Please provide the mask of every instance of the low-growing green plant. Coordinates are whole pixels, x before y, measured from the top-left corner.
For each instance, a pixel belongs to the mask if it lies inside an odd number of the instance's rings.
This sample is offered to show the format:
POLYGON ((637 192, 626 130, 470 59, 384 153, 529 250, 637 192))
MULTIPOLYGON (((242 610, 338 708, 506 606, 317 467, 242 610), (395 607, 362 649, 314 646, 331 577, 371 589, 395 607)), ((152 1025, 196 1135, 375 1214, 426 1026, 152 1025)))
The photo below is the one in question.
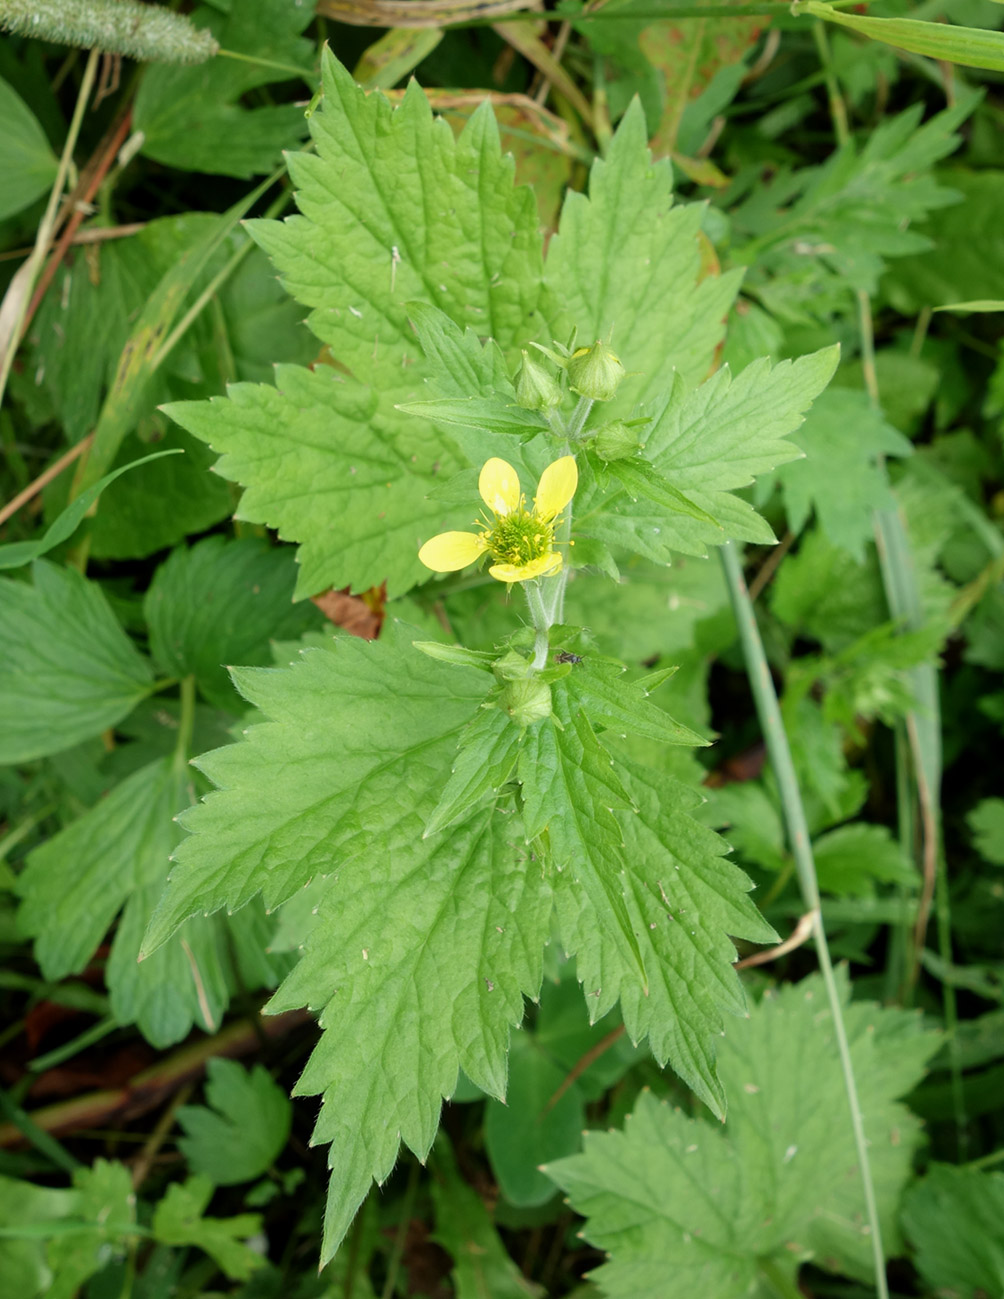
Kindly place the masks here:
POLYGON ((5 496, 0 583, 0 924, 12 1063, 0 1076, 0 1269, 18 1295, 492 1295, 731 1296, 992 1294, 1000 1284, 1001 893, 1002 804, 992 771, 1003 707, 1000 285, 998 95, 947 66, 1002 67, 999 15, 909 13, 895 0, 859 15, 839 5, 561 6, 559 28, 512 6, 317 4, 218 0, 189 16, 125 0, 55 6, 0 2, 0 96, 13 189, 0 204, 2 244, 34 243, 0 311, 5 496), (113 101, 100 125, 85 115, 97 84, 113 101), (77 98, 67 127, 57 92, 66 75, 77 98), (89 52, 63 59, 27 32, 89 52), (494 85, 477 107, 457 87, 494 85))

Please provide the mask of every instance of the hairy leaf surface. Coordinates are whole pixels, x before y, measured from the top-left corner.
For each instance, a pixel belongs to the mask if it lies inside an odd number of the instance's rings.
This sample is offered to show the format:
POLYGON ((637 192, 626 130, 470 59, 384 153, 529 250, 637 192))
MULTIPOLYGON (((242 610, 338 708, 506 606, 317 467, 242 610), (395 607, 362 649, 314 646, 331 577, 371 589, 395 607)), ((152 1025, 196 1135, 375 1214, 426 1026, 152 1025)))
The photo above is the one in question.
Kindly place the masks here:
MULTIPOLYGON (((730 1095, 729 1117, 723 1130, 687 1117, 643 1093, 623 1132, 586 1134, 584 1153, 551 1165, 548 1171, 588 1220, 585 1235, 611 1258, 594 1276, 607 1295, 635 1299, 713 1294, 719 1299, 736 1299, 759 1291, 761 1259, 793 1282, 798 1259, 808 1258, 869 1280, 871 1250, 843 1080, 822 981, 815 976, 764 999, 747 1020, 733 1025, 719 1047, 719 1068, 730 1095)), ((847 980, 842 978, 843 1009, 865 1121, 884 1241, 892 1254, 898 1249, 894 1212, 920 1136, 920 1122, 895 1100, 915 1085, 939 1038, 923 1031, 916 1015, 849 1000, 847 980)))
POLYGON ((148 662, 138 653, 112 612, 100 587, 74 571, 40 560, 33 565, 33 584, 0 579, 0 762, 17 762, 59 752, 116 724, 149 692, 153 676, 148 662))

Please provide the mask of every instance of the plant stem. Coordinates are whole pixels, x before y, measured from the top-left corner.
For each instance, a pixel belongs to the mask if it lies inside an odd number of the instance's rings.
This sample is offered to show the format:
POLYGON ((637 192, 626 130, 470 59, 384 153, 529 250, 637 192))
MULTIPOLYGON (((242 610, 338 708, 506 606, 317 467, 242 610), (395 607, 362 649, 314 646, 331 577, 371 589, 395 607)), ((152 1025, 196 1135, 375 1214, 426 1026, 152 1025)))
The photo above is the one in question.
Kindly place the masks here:
POLYGON ((420 1164, 416 1160, 412 1160, 408 1181, 401 1210, 401 1216, 391 1252, 386 1279, 381 1295, 381 1299, 392 1299, 396 1288, 397 1278, 418 1186, 420 1164))
POLYGON ((814 913, 813 929, 820 967, 830 1006, 849 1108, 871 1239, 878 1299, 889 1299, 880 1226, 866 1138, 841 1005, 820 911, 820 896, 808 828, 793 761, 776 694, 735 545, 731 541, 721 548, 721 557, 755 703, 782 802, 791 852, 807 909, 814 913))
POLYGON ((532 621, 536 632, 534 649, 533 669, 539 670, 546 666, 549 643, 550 611, 546 608, 539 579, 523 583, 532 621))
POLYGON ((8 291, 20 292, 20 298, 0 364, 0 404, 3 398, 34 288, 51 241, 58 210, 88 101, 94 84, 100 53, 96 48, 89 53, 76 103, 55 179, 30 258, 19 274, 24 276, 24 282, 8 291))
POLYGON ((194 675, 189 675, 182 679, 180 692, 181 708, 178 733, 173 758, 174 770, 179 779, 183 779, 187 768, 193 735, 196 698, 196 681, 194 675))

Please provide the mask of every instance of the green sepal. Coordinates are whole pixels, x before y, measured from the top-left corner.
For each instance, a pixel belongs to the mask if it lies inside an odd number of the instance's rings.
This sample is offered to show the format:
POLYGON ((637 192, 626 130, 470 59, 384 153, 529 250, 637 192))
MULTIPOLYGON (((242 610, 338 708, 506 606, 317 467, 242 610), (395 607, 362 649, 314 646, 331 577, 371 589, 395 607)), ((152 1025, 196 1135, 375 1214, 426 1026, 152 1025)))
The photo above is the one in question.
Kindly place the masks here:
POLYGON ((491 672, 497 656, 489 652, 471 650, 459 645, 452 645, 441 642, 413 641, 411 646, 432 659, 460 666, 472 667, 491 672))

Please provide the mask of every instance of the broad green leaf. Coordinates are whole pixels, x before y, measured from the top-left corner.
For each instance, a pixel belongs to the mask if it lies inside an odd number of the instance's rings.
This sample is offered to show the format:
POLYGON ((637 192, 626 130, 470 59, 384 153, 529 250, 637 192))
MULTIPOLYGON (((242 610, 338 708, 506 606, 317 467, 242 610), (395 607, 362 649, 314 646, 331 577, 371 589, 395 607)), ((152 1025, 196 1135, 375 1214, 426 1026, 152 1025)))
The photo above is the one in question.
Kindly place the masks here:
POLYGON ((891 507, 892 499, 882 457, 911 455, 913 445, 885 420, 864 391, 834 387, 818 396, 795 438, 806 457, 780 467, 778 473, 791 531, 799 533, 814 509, 821 529, 831 542, 849 551, 860 562, 864 561, 866 544, 874 537, 874 510, 891 507))
POLYGON ((574 528, 617 549, 629 549, 658 562, 668 563, 676 550, 703 556, 709 545, 720 545, 731 537, 770 543, 775 538, 767 525, 745 502, 730 493, 751 483, 755 476, 801 454, 787 438, 801 425, 804 413, 831 378, 837 362, 837 348, 830 348, 772 367, 765 358, 750 365, 733 379, 726 368, 688 394, 680 381, 654 405, 643 454, 659 473, 718 525, 663 509, 646 500, 619 500, 615 509, 595 482, 586 482, 576 495, 574 528))
POLYGON ((820 0, 795 0, 794 13, 808 13, 899 49, 945 62, 996 71, 1004 71, 1004 32, 905 18, 881 18, 843 12, 820 0))
POLYGON ((106 1266, 111 1249, 124 1247, 135 1221, 135 1200, 130 1173, 125 1164, 117 1161, 98 1159, 92 1167, 79 1169, 75 1174, 76 1202, 73 1216, 85 1219, 90 1229, 59 1234, 49 1241, 46 1255, 53 1272, 53 1283, 47 1292, 47 1299, 74 1299, 85 1282, 106 1266))
POLYGON ((967 1299, 1004 1293, 1004 1174, 942 1164, 931 1164, 926 1174, 905 1195, 901 1220, 904 1232, 915 1248, 915 1265, 932 1292, 967 1299))
POLYGON ((486 1106, 484 1124, 485 1149, 500 1190, 508 1202, 523 1208, 545 1204, 555 1196, 555 1185, 540 1170, 540 1165, 576 1151, 585 1122, 584 1094, 577 1086, 565 1087, 569 1068, 554 1059, 534 1033, 522 1032, 514 1035, 509 1057, 506 1103, 490 1099, 486 1106))
POLYGON ((208 1254, 230 1280, 246 1280, 253 1271, 264 1264, 264 1256, 241 1243, 261 1230, 261 1216, 257 1214, 243 1214, 224 1219, 203 1216, 213 1193, 212 1182, 206 1177, 197 1174, 184 1183, 172 1183, 154 1211, 152 1223, 153 1238, 164 1244, 176 1246, 194 1245, 208 1254))
POLYGON ((967 820, 974 837, 975 846, 984 859, 998 865, 1004 865, 1004 799, 998 798, 983 799, 969 814, 967 820))
POLYGON ((600 338, 611 341, 629 373, 615 399, 604 406, 604 416, 628 414, 640 403, 650 403, 669 387, 675 370, 691 385, 706 374, 724 330, 724 318, 738 290, 739 273, 702 277, 702 254, 699 233, 703 210, 701 205, 673 206, 670 162, 652 162, 646 145, 644 113, 636 101, 627 111, 605 159, 593 163, 588 196, 570 192, 566 197, 557 234, 550 241, 546 266, 547 283, 563 309, 549 321, 553 337, 567 343, 563 335, 571 324, 577 327, 579 345, 588 345, 600 338))
POLYGON ((0 1241, 0 1272, 10 1293, 26 1299, 40 1299, 47 1294, 53 1278, 45 1257, 45 1242, 37 1229, 47 1223, 55 1223, 73 1213, 78 1197, 75 1191, 41 1187, 0 1174, 0 1220, 6 1230, 0 1241), (25 1228, 23 1237, 19 1238, 16 1231, 20 1226, 25 1228))
POLYGON ((526 1279, 506 1251, 483 1200, 459 1175, 455 1159, 444 1136, 437 1141, 432 1162, 432 1195, 436 1218, 436 1229, 433 1239, 453 1257, 452 1279, 457 1299, 526 1299, 545 1295, 542 1287, 526 1279))
POLYGON ((29 205, 50 189, 55 180, 58 163, 43 129, 22 98, 4 80, 0 79, 0 120, 4 124, 0 139, 0 173, 5 178, 0 199, 0 220, 6 219, 29 205))
POLYGON ((157 569, 144 601, 152 657, 163 674, 179 678, 193 673, 204 696, 218 707, 239 712, 242 704, 227 675, 227 664, 263 665, 271 662, 270 640, 295 638, 308 629, 324 625, 321 615, 310 605, 292 606, 296 575, 292 552, 255 539, 228 540, 211 536, 190 549, 179 548, 157 569))
POLYGON ((10 543, 0 546, 0 570, 19 567, 41 557, 72 536, 92 505, 109 485, 123 474, 147 463, 171 455, 181 453, 180 449, 162 451, 126 465, 107 475, 93 486, 82 493, 62 512, 41 537, 35 540, 10 543))
MULTIPOLYGON (((643 1091, 623 1133, 586 1133, 584 1153, 551 1165, 547 1170, 587 1221, 584 1235, 610 1258, 593 1276, 610 1299, 712 1295, 719 1299, 774 1293, 768 1275, 781 1275, 793 1292, 798 1263, 805 1259, 868 1281, 872 1262, 859 1172, 830 1012, 821 980, 814 976, 765 999, 730 1030, 719 1046, 719 1069, 731 1102, 725 1128, 689 1118, 643 1091)), ((884 1242, 891 1254, 898 1252, 895 1210, 921 1136, 920 1123, 895 1099, 915 1086, 939 1039, 922 1031, 917 1015, 850 1000, 847 979, 841 978, 841 1000, 865 1123, 884 1242)))
POLYGON ((239 102, 249 91, 272 82, 299 79, 310 84, 313 78, 312 44, 298 35, 311 18, 310 8, 280 0, 232 0, 227 18, 202 10, 222 47, 246 58, 239 60, 221 56, 193 66, 156 65, 145 70, 134 108, 135 129, 143 133, 142 153, 155 161, 184 170, 245 178, 266 172, 277 164, 282 150, 295 144, 307 131, 302 108, 293 103, 246 108, 239 102))
POLYGON ((423 1158, 435 1135, 441 1098, 453 1094, 459 1067, 491 1094, 503 1094, 509 1026, 522 1019, 524 995, 537 995, 551 912, 550 885, 540 866, 528 868, 522 838, 512 819, 487 807, 452 831, 422 840, 423 830, 438 801, 461 733, 484 699, 486 680, 482 672, 439 663, 410 648, 402 634, 386 631, 376 643, 343 638, 330 650, 308 650, 290 670, 247 669, 234 675, 242 691, 267 718, 242 743, 202 758, 199 764, 221 788, 184 819, 194 835, 179 849, 170 887, 150 929, 148 951, 192 912, 239 906, 260 891, 273 907, 318 878, 317 917, 301 959, 270 1004, 273 1011, 306 1004, 319 1012, 324 1034, 297 1087, 300 1094, 325 1094, 314 1141, 334 1143, 323 1257, 331 1257, 374 1178, 380 1182, 391 1172, 401 1140, 423 1158))
POLYGON ((113 1014, 120 1023, 136 1022, 150 1042, 162 1047, 184 1038, 196 1022, 208 1030, 217 1027, 228 1002, 226 959, 212 924, 201 917, 188 926, 182 938, 160 949, 147 961, 137 964, 140 938, 168 874, 170 857, 179 837, 173 818, 188 801, 184 769, 177 771, 172 758, 165 758, 145 766, 124 780, 98 804, 32 852, 17 882, 22 901, 17 920, 22 932, 35 938, 35 955, 47 978, 58 979, 82 970, 98 948, 119 911, 124 908, 114 938, 106 972, 113 1014))
POLYGON ((628 1072, 632 1064, 647 1057, 645 1047, 634 1048, 623 1035, 613 1042, 609 1038, 619 1030, 612 1016, 590 1026, 579 986, 568 963, 558 984, 545 980, 535 1021, 513 1036, 506 1104, 490 1098, 486 1103, 484 1125, 485 1149, 503 1195, 512 1205, 527 1206, 543 1204, 555 1197, 555 1186, 541 1171, 541 1164, 574 1153, 580 1148, 583 1129, 587 1126, 587 1102, 596 1101, 628 1072))
POLYGON ((125 439, 135 428, 148 407, 149 389, 161 371, 163 347, 186 298, 213 259, 234 235, 237 224, 270 186, 268 180, 246 194, 222 214, 212 216, 183 254, 167 268, 143 300, 120 355, 96 424, 92 446, 77 476, 78 487, 85 488, 111 469, 125 439))
POLYGON ((229 400, 206 406, 173 406, 170 414, 223 454, 218 470, 246 486, 240 517, 274 526, 283 537, 301 542, 298 595, 309 595, 333 585, 363 589, 387 579, 390 594, 399 593, 428 575, 416 558, 420 542, 448 525, 442 505, 425 499, 437 476, 455 472, 462 463, 452 445, 427 423, 395 407, 426 396, 422 381, 430 372, 409 319, 413 300, 430 301, 460 324, 493 336, 505 351, 523 339, 541 293, 540 233, 532 193, 513 188, 511 160, 502 157, 496 126, 487 105, 472 117, 457 141, 414 84, 394 111, 378 92, 367 97, 330 55, 323 59, 325 102, 309 121, 318 153, 293 155, 289 162, 302 214, 283 222, 252 222, 250 231, 271 256, 291 293, 312 310, 308 322, 341 369, 279 370, 276 389, 235 387, 229 400))
MULTIPOLYGON (((165 422, 163 436, 157 439, 158 444, 185 453, 136 470, 127 483, 111 485, 91 526, 91 553, 95 559, 139 559, 180 543, 190 534, 202 532, 232 516, 234 500, 230 487, 212 472, 213 454, 197 439, 165 422)), ((126 436, 115 461, 118 465, 129 461, 144 444, 140 437, 126 436)))
POLYGON ((267 1172, 285 1146, 291 1128, 292 1108, 289 1099, 261 1064, 247 1070, 235 1061, 218 1058, 209 1061, 205 1093, 208 1106, 183 1106, 176 1116, 186 1135, 177 1144, 193 1172, 204 1175, 217 1185, 230 1185, 253 1180, 267 1172))
POLYGON ((98 584, 86 581, 76 570, 59 568, 43 559, 33 565, 34 585, 8 579, 0 579, 0 763, 20 762, 64 750, 118 723, 149 693, 153 677, 147 661, 137 652, 113 614, 98 584))

